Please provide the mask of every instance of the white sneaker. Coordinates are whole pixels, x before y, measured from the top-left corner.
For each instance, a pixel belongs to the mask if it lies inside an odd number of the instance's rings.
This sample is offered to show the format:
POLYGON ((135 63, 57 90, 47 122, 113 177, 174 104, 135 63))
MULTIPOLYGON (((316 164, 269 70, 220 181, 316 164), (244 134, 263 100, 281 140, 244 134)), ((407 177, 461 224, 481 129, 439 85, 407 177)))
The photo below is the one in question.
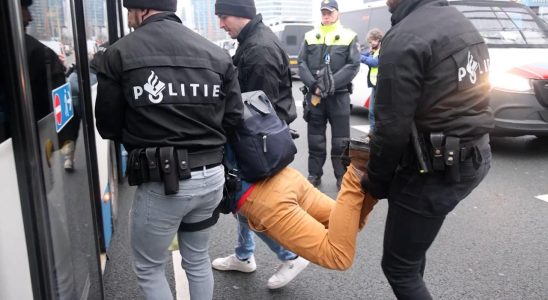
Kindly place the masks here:
POLYGON ((256 264, 255 259, 253 254, 249 259, 243 261, 239 260, 233 253, 232 255, 222 258, 218 258, 212 261, 212 267, 217 270, 224 271, 238 271, 247 273, 252 272, 256 270, 256 264))
POLYGON ((64 163, 64 167, 65 171, 69 171, 69 172, 74 170, 73 162, 70 158, 66 158, 68 159, 65 159, 64 163))
POLYGON ((284 262, 277 267, 277 272, 273 276, 269 278, 267 285, 269 289, 277 289, 282 287, 286 285, 290 282, 303 270, 309 265, 309 261, 299 256, 296 259, 287 261, 284 262))

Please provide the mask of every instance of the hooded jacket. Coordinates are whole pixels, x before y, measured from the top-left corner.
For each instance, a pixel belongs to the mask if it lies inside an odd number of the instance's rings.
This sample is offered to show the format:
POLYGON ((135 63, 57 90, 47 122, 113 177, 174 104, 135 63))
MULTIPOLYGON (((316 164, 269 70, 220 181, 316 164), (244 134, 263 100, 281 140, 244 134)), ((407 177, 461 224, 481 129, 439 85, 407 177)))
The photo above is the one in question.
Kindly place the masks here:
POLYGON ((238 77, 242 93, 258 90, 262 90, 268 97, 273 105, 278 116, 289 125, 297 117, 295 102, 292 95, 292 89, 291 75, 289 67, 289 59, 282 47, 278 39, 274 34, 262 21, 262 17, 259 13, 243 28, 238 36, 239 45, 233 58, 233 62, 238 70, 238 77))
POLYGON ((455 7, 449 7, 447 1, 433 0, 407 0, 400 3, 391 16, 392 27, 384 37, 380 54, 375 110, 376 131, 371 141, 371 158, 368 169, 370 183, 381 186, 386 191, 403 156, 406 151, 413 151, 409 145, 412 122, 415 122, 419 131, 426 135, 431 132, 442 132, 447 136, 461 137, 461 142, 472 141, 490 131, 494 126, 493 114, 489 104, 489 59, 488 50, 483 39, 471 22, 467 19, 455 7))

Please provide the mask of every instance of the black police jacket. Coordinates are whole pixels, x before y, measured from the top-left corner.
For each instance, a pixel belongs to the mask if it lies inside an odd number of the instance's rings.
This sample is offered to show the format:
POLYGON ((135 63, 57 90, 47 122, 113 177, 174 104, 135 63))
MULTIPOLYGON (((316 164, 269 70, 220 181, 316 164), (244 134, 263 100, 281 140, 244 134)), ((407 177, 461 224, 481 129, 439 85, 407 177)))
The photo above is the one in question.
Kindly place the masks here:
POLYGON ((262 90, 270 99, 278 116, 288 124, 295 120, 297 116, 295 102, 292 95, 292 88, 291 75, 289 67, 289 59, 275 34, 262 21, 262 17, 259 13, 243 28, 238 36, 239 45, 233 58, 233 62, 238 70, 238 77, 241 90, 242 93, 258 90, 262 90))
POLYGON ((375 108, 376 130, 371 141, 371 159, 368 167, 369 181, 382 190, 386 190, 405 151, 414 151, 408 147, 412 122, 416 122, 418 130, 423 133, 442 132, 449 136, 461 137, 461 141, 469 141, 490 131, 494 126, 493 113, 489 106, 489 58, 487 46, 475 27, 455 7, 449 7, 446 1, 432 0, 408 0, 401 2, 392 15, 392 27, 383 38, 379 61, 379 70, 375 108))
POLYGON ((191 150, 220 147, 225 144, 228 131, 232 131, 240 119, 243 109, 236 71, 228 54, 220 48, 183 26, 179 18, 174 13, 161 13, 147 18, 134 32, 116 42, 105 51, 98 68, 98 92, 95 110, 98 130, 102 137, 122 142, 127 148, 157 146, 174 146, 191 150))

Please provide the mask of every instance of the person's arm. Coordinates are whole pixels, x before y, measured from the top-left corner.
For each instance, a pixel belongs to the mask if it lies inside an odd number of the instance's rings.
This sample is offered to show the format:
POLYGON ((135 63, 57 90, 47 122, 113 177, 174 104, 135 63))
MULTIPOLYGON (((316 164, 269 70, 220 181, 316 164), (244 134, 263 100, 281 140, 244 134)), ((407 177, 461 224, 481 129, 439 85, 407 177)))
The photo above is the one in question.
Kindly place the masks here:
POLYGON ((307 50, 308 44, 305 39, 302 44, 298 57, 298 73, 301 80, 304 84, 304 85, 310 89, 316 88, 315 87, 316 79, 311 72, 308 65, 308 61, 307 50))
POLYGON ((222 124, 226 136, 230 136, 234 132, 235 128, 240 121, 243 113, 243 105, 241 97, 240 86, 238 81, 238 77, 236 69, 231 65, 224 76, 224 80, 223 85, 222 92, 224 95, 224 99, 225 109, 222 124))
POLYGON ((363 54, 361 54, 361 63, 365 64, 369 67, 377 67, 379 63, 378 55, 377 57, 369 54, 371 53, 367 53, 367 55, 363 54))
POLYGON ((106 50, 99 73, 97 75, 98 82, 96 103, 95 108, 96 124, 99 134, 106 139, 110 139, 121 142, 122 130, 125 120, 125 112, 127 104, 125 100, 121 83, 122 74, 121 59, 118 52, 106 50))
POLYGON ((334 80, 335 84, 335 90, 339 89, 344 88, 350 83, 359 71, 360 63, 360 53, 357 45, 356 36, 348 46, 349 48, 348 56, 346 60, 346 64, 336 72, 333 75, 334 80))
POLYGON ((247 62, 239 72, 245 72, 247 75, 246 86, 249 91, 262 90, 268 97, 276 109, 279 98, 279 88, 282 75, 283 76, 288 76, 288 74, 281 74, 280 67, 282 63, 279 58, 277 53, 273 49, 262 46, 256 46, 247 50, 245 60, 247 62))
POLYGON ((377 198, 385 198, 397 167, 404 153, 408 148, 411 127, 414 117, 416 108, 422 94, 423 78, 426 68, 426 62, 431 55, 429 46, 425 44, 417 37, 413 35, 402 34, 391 38, 392 44, 384 45, 382 56, 379 66, 379 73, 375 103, 375 122, 376 128, 371 140, 370 160, 367 168, 368 178, 364 178, 362 183, 365 189, 377 198))

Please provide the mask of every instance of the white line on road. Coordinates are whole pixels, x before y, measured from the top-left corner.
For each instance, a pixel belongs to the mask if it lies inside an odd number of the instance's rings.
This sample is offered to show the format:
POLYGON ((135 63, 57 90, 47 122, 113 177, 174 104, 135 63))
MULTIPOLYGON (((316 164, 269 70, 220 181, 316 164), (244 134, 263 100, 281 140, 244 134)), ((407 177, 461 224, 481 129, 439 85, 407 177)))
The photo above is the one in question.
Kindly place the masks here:
POLYGON ((370 125, 355 125, 357 126, 352 126, 353 129, 363 132, 367 134, 369 133, 370 129, 370 125))
POLYGON ((176 300, 183 300, 190 299, 189 289, 188 286, 188 282, 185 271, 182 269, 181 264, 182 258, 178 250, 172 252, 173 266, 176 285, 176 300))
POLYGON ((535 197, 536 198, 543 201, 548 202, 548 194, 544 195, 540 195, 535 197))

